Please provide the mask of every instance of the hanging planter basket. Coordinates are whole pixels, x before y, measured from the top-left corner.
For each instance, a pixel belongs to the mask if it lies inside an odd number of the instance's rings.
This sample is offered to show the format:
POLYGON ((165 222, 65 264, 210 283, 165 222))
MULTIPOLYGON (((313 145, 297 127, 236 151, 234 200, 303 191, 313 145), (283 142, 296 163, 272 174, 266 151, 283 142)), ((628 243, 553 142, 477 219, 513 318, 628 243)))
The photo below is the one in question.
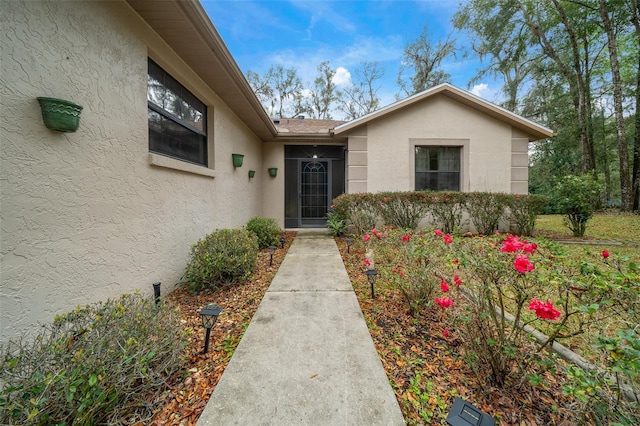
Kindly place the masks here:
POLYGON ((256 174, 255 170, 249 170, 248 175, 249 179, 251 179, 255 177, 255 172, 256 174))
POLYGON ((268 168, 268 172, 271 177, 276 177, 277 175, 277 168, 268 168))
POLYGON ((44 123, 48 129, 63 132, 74 132, 79 128, 80 115, 83 107, 72 102, 60 99, 45 97, 38 97, 37 99, 40 104, 44 123))
POLYGON ((242 166, 243 162, 244 155, 242 154, 232 154, 233 164, 233 166, 237 168, 242 166))

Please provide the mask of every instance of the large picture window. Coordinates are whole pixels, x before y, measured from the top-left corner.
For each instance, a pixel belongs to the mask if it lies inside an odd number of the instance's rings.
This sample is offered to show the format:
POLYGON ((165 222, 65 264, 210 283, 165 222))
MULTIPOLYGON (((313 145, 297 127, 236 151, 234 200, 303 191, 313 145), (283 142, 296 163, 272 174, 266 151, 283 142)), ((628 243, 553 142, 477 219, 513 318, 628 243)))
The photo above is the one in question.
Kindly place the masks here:
POLYGON ((206 105, 197 98, 153 61, 149 58, 148 65, 148 109, 149 131, 149 151, 204 166, 208 166, 207 141, 207 125, 206 121, 207 111, 206 105))
POLYGON ((415 146, 415 190, 421 190, 444 191, 442 190, 456 191, 460 190, 461 148, 454 146, 415 146))

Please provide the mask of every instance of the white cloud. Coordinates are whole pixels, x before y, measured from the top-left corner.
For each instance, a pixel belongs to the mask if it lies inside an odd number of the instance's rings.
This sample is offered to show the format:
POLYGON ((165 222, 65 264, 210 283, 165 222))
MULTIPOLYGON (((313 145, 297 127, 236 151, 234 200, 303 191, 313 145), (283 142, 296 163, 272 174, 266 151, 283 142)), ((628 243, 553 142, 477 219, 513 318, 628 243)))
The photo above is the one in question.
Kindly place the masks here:
POLYGON ((488 84, 482 83, 481 84, 477 84, 472 87, 471 92, 475 95, 486 99, 487 97, 491 92, 489 88, 488 84))
POLYGON ((346 68, 342 67, 338 67, 333 77, 332 82, 337 86, 342 88, 351 86, 351 74, 346 68))

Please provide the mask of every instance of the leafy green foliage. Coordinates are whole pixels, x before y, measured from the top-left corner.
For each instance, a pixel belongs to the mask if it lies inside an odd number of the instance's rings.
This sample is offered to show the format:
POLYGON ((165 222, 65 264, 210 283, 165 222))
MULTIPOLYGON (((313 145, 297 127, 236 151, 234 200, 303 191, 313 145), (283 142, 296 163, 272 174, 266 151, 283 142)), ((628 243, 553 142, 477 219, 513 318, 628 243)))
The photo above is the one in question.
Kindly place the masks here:
POLYGON ((465 203, 466 197, 465 193, 453 192, 439 192, 432 194, 431 207, 430 211, 436 226, 446 233, 452 233, 460 227, 462 219, 462 214, 465 203))
POLYGON ((346 230, 346 216, 342 212, 331 209, 327 214, 327 227, 330 231, 333 236, 341 236, 346 230))
POLYGON ((579 237, 584 235, 587 222, 593 215, 598 204, 599 198, 602 192, 602 185, 592 174, 580 176, 568 175, 562 178, 559 183, 555 186, 552 202, 556 207, 560 213, 565 215, 565 226, 569 228, 573 233, 573 235, 579 237))
POLYGON ((518 235, 532 236, 536 221, 542 210, 548 202, 548 197, 539 195, 523 195, 515 194, 507 198, 507 207, 508 207, 518 235))
POLYGON ((505 213, 505 208, 507 203, 507 199, 503 193, 486 193, 476 192, 467 194, 465 207, 477 232, 481 234, 488 235, 496 231, 501 220, 505 213))
POLYGON ((192 292, 207 289, 215 289, 223 285, 237 282, 246 279, 251 273, 256 265, 258 253, 258 246, 257 237, 252 233, 246 230, 234 229, 221 229, 213 232, 192 246, 190 257, 183 277, 192 292))
POLYGON ((178 312, 168 306, 155 304, 136 294, 82 307, 60 316, 32 341, 11 341, 3 348, 0 363, 0 424, 66 424, 83 425, 146 422, 151 416, 149 400, 162 392, 169 377, 180 368, 188 336, 181 328, 178 312))
POLYGON ((418 226, 420 222, 426 215, 429 209, 429 205, 425 201, 424 197, 421 197, 419 192, 385 192, 376 194, 379 201, 375 206, 379 216, 383 219, 384 224, 399 229, 404 229, 415 230, 418 226))
POLYGON ((250 219, 246 225, 246 230, 255 234, 258 240, 259 248, 264 248, 270 245, 275 245, 278 241, 278 237, 282 231, 275 220, 276 219, 271 218, 255 217, 250 219))

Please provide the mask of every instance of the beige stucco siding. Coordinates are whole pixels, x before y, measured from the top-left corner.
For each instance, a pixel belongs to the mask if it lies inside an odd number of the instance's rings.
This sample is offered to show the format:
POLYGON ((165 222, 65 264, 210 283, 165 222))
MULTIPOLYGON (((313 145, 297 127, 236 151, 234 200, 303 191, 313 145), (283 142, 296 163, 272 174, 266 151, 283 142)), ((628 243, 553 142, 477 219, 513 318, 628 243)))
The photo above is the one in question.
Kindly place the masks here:
MULTIPOLYGON (((150 295, 153 281, 162 281, 165 294, 180 279, 191 244, 215 228, 240 227, 253 215, 262 215, 262 196, 267 173, 262 167, 262 144, 235 114, 156 36, 128 5, 120 2, 56 2, 11 1, 2 3, 1 65, 0 82, 1 192, 0 215, 1 232, 0 341, 33 329, 34 321, 49 322, 54 314, 72 309, 75 305, 93 302, 140 289, 150 295), (147 59, 149 55, 209 106, 210 165, 206 173, 198 174, 150 164, 153 160, 148 151, 147 84, 147 59), (85 106, 77 133, 61 133, 45 129, 36 96, 65 98, 85 106), (234 170, 231 160, 231 152, 245 153, 244 166, 234 170), (248 180, 248 169, 257 170, 255 179, 248 180)), ((168 160, 168 166, 182 163, 168 160)))
MULTIPOLYGON (((463 191, 511 192, 512 169, 511 146, 512 129, 509 125, 442 95, 436 95, 432 97, 411 105, 367 123, 366 165, 368 169, 366 187, 369 192, 414 190, 414 148, 416 144, 431 143, 446 145, 455 145, 463 147, 463 166, 461 187, 463 191)), ((349 185, 348 192, 357 192, 349 185)), ((358 151, 358 155, 363 156, 365 151, 358 151)))

